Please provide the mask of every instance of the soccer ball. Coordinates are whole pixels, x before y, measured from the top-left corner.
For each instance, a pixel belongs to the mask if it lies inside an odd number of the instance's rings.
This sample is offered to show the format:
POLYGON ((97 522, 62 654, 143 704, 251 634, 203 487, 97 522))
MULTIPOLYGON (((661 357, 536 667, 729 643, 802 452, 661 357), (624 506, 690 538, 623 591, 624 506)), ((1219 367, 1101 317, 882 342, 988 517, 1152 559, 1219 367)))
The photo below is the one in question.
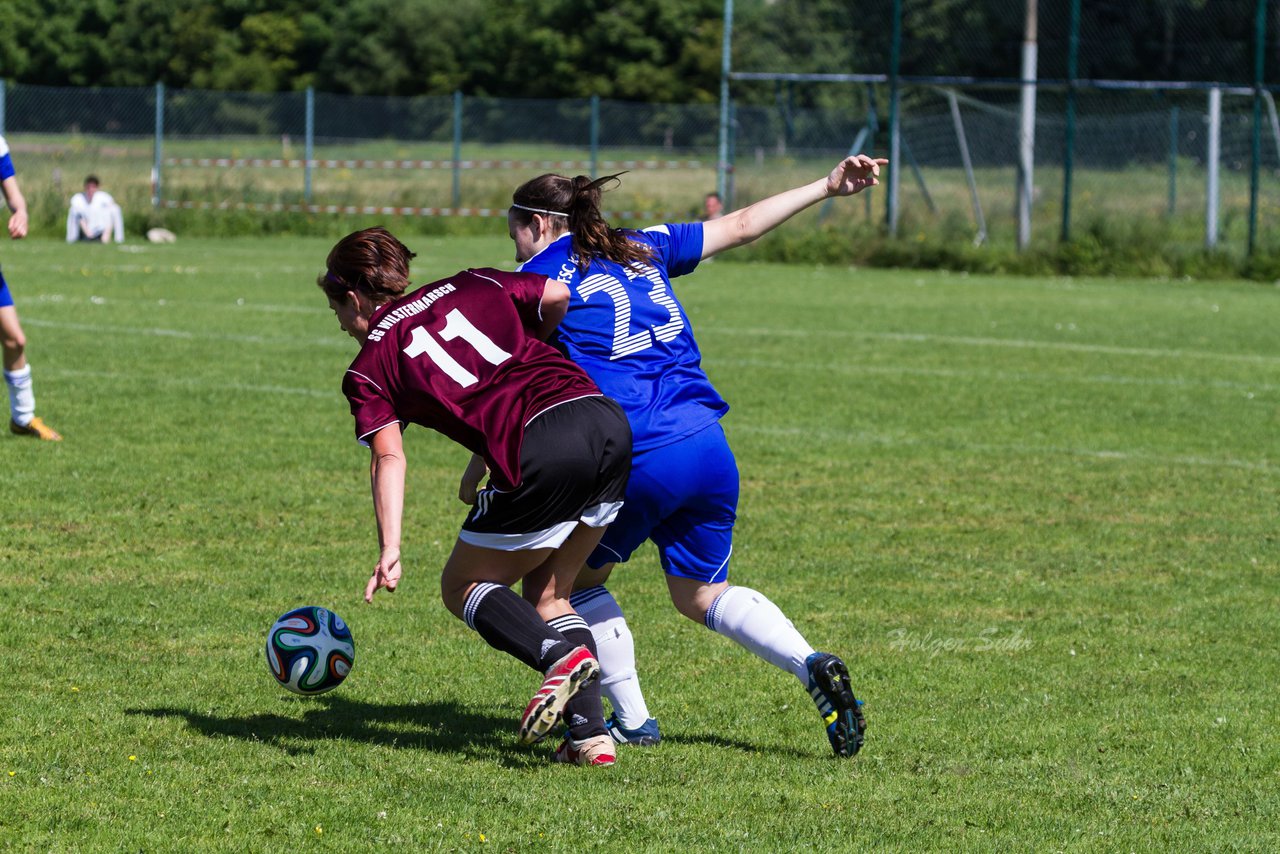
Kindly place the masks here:
POLYGON ((266 643, 266 659, 272 675, 283 687, 297 694, 316 695, 332 690, 346 678, 354 662, 354 645, 352 635, 347 625, 335 612, 320 607, 305 606, 283 614, 270 629, 266 643))

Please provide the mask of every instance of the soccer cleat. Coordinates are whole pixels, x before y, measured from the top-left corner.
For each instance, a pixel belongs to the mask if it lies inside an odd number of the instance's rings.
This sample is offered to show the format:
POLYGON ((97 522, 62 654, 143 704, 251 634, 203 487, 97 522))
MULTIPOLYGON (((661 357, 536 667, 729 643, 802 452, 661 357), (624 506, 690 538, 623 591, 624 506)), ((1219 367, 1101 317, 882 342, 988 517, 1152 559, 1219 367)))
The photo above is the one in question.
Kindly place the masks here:
POLYGON ((662 740, 656 719, 650 718, 638 728, 628 729, 622 726, 615 712, 606 722, 607 730, 615 743, 639 746, 655 746, 662 740))
POLYGON ((554 761, 585 766, 613 766, 617 760, 614 742, 608 735, 585 738, 579 742, 567 736, 554 754, 554 761))
POLYGON ((22 436, 31 436, 46 441, 61 441, 63 437, 47 425, 38 417, 33 417, 27 425, 20 425, 11 419, 10 426, 11 433, 22 436))
POLYGON ((850 687, 848 671, 843 661, 833 654, 816 652, 806 658, 806 664, 809 674, 809 691, 823 719, 832 748, 837 756, 853 757, 863 745, 866 725, 861 709, 862 704, 854 695, 850 687))
POLYGON ((560 719, 565 706, 581 687, 597 676, 600 670, 598 662, 586 646, 578 646, 555 662, 548 671, 542 684, 528 705, 522 717, 519 729, 519 743, 532 744, 546 737, 560 719))

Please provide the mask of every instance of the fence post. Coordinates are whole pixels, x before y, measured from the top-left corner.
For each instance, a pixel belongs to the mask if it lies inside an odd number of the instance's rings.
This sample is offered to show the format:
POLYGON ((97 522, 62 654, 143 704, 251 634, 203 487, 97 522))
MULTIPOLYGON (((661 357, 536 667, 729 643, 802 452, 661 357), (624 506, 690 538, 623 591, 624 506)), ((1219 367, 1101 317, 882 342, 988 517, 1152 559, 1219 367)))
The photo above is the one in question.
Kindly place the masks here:
POLYGON ((1219 87, 1209 90, 1209 100, 1207 160, 1206 225, 1205 247, 1211 250, 1216 248, 1218 236, 1219 180, 1222 91, 1219 87))
POLYGON ((717 190, 723 200, 729 205, 730 194, 728 189, 730 102, 729 78, 731 70, 731 40, 733 20, 733 0, 725 0, 723 24, 722 51, 720 90, 720 123, 718 145, 717 190))
POLYGON ((1262 114, 1262 88, 1264 79, 1265 34, 1267 0, 1257 0, 1255 28, 1255 73, 1250 178, 1250 199, 1247 248, 1248 255, 1254 254, 1257 234, 1257 221, 1261 152, 1262 114))
POLYGON ((599 142, 600 120, 600 100, 598 95, 592 95, 590 101, 590 174, 593 179, 599 176, 599 142))
POLYGON ((155 87, 155 125, 154 158, 152 173, 152 207, 159 207, 162 202, 162 180, 165 88, 163 82, 156 82, 155 87))
POLYGON ((1062 209, 1062 219, 1060 240, 1064 243, 1070 241, 1071 227, 1071 213, 1077 85, 1080 12, 1081 0, 1071 0, 1069 45, 1068 52, 1068 72, 1066 106, 1066 119, 1064 141, 1064 179, 1062 209))
POLYGON ((461 162, 463 100, 462 91, 455 91, 453 95, 453 132, 452 206, 456 214, 457 209, 461 206, 461 193, 460 184, 461 162))
POLYGON ((732 210, 735 206, 736 183, 735 179, 736 173, 733 164, 736 160, 736 142, 738 122, 736 104, 731 103, 729 113, 728 156, 728 164, 725 171, 726 181, 726 195, 721 197, 727 209, 732 210))
POLYGON ((313 86, 308 86, 305 91, 305 137, 304 154, 305 158, 304 169, 304 199, 307 204, 312 203, 312 174, 314 150, 314 90, 313 86))
POLYGON ((1031 234, 1031 218, 1034 188, 1033 183, 1037 81, 1038 43, 1037 0, 1027 0, 1021 70, 1021 121, 1019 137, 1019 158, 1017 212, 1017 248, 1024 251, 1029 246, 1031 234))
POLYGON ((1175 215, 1177 192, 1176 188, 1177 174, 1177 160, 1179 145, 1179 107, 1175 105, 1171 107, 1169 129, 1169 168, 1167 214, 1170 219, 1175 215))
POLYGON ((901 30, 902 4, 901 0, 893 0, 890 57, 889 153, 889 169, 886 208, 886 225, 890 237, 897 237, 899 214, 900 161, 900 117, 899 72, 901 49, 901 30))

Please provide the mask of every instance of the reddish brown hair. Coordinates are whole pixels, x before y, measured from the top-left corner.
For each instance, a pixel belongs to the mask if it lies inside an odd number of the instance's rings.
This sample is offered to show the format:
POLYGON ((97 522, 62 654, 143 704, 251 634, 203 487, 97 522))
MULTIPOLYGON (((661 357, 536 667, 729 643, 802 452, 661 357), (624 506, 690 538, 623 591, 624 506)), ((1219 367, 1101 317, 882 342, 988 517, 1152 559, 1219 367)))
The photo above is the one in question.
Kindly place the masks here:
POLYGON ((383 227, 374 227, 347 235, 334 246, 327 257, 325 273, 318 277, 317 284, 335 303, 346 304, 348 292, 358 292, 369 298, 376 306, 400 297, 409 285, 409 262, 416 255, 383 227))
MULTIPOLYGON (((652 258, 652 251, 648 246, 628 239, 634 230, 610 227, 603 217, 601 209, 602 192, 606 185, 619 183, 620 173, 593 180, 586 176, 567 177, 548 173, 522 184, 513 194, 513 202, 517 205, 566 214, 567 229, 572 235, 573 251, 577 254, 579 268, 585 271, 593 259, 601 258, 625 265, 646 263, 652 258)), ((516 207, 511 212, 516 221, 526 225, 531 221, 533 212, 516 207)), ((551 219, 553 227, 560 217, 553 215, 551 219)))

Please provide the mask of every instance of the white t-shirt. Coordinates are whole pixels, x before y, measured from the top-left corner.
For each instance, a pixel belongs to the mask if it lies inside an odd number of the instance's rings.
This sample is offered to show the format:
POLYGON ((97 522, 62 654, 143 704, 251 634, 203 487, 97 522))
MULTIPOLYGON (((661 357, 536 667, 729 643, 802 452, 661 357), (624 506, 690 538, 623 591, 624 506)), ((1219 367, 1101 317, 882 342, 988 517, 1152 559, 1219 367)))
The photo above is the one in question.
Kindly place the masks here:
POLYGON ((72 196, 67 222, 66 242, 73 243, 80 239, 80 223, 84 221, 85 231, 90 237, 98 238, 104 233, 109 231, 113 233, 115 242, 124 242, 123 220, 121 209, 110 194, 98 188, 90 201, 83 192, 72 196))

